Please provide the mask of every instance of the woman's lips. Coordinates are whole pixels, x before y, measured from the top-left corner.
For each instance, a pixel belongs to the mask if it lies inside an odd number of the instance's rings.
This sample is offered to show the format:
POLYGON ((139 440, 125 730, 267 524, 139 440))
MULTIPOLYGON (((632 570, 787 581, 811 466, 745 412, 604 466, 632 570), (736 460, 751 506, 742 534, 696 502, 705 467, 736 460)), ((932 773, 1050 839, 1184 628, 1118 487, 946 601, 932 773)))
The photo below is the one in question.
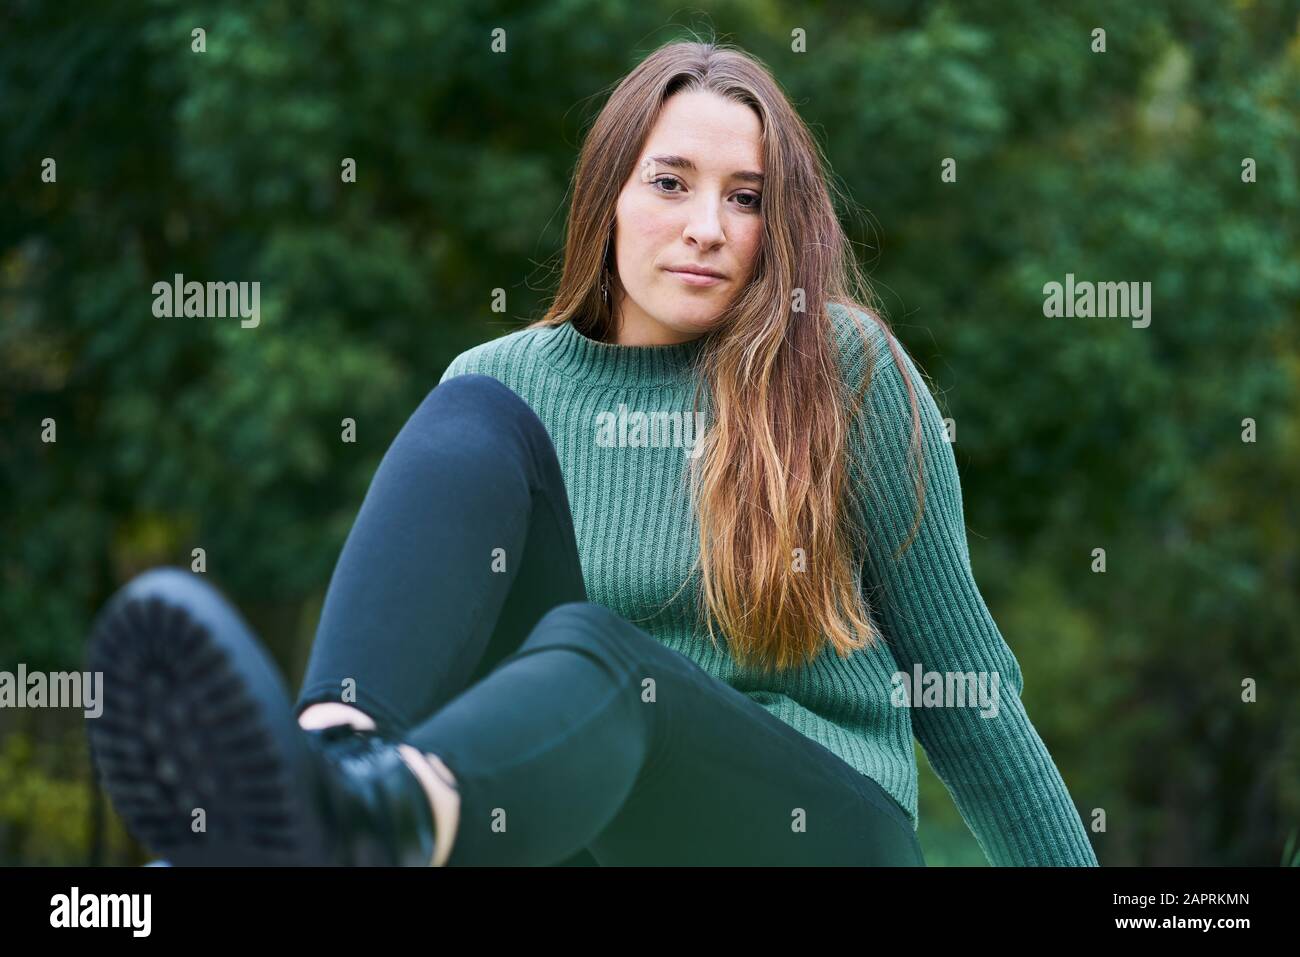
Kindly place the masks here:
POLYGON ((722 277, 701 274, 668 269, 667 271, 687 285, 696 286, 711 286, 725 282, 722 277))

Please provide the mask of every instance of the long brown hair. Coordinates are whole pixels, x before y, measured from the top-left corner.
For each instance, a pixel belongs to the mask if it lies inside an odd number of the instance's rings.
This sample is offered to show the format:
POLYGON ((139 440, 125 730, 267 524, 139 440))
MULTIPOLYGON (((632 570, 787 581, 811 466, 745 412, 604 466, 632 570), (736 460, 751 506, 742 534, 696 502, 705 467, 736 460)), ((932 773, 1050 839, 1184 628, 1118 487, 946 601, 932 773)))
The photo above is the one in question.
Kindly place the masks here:
MULTIPOLYGON (((708 90, 750 107, 760 119, 765 180, 762 202, 763 235, 749 283, 735 297, 706 336, 697 386, 707 383, 715 421, 705 430, 703 451, 692 463, 692 496, 699 522, 700 614, 715 645, 715 618, 738 664, 782 671, 813 659, 826 641, 842 656, 878 642, 854 552, 866 555, 861 529, 846 507, 850 426, 867 392, 844 387, 829 304, 844 306, 866 344, 868 335, 855 314, 860 311, 880 326, 899 369, 906 368, 834 211, 823 154, 764 65, 747 53, 717 42, 676 41, 657 48, 617 85, 586 135, 574 177, 561 279, 552 304, 530 328, 571 323, 593 341, 614 342, 616 319, 601 287, 606 268, 612 276, 611 299, 617 292, 612 240, 617 200, 667 99, 680 91, 708 90), (802 549, 807 571, 795 569, 795 549, 802 549)), ((912 408, 912 452, 921 455, 919 410, 909 377, 904 375, 912 408)), ((911 544, 919 526, 921 510, 900 552, 911 544)), ((918 502, 923 507, 922 471, 915 473, 918 502)))

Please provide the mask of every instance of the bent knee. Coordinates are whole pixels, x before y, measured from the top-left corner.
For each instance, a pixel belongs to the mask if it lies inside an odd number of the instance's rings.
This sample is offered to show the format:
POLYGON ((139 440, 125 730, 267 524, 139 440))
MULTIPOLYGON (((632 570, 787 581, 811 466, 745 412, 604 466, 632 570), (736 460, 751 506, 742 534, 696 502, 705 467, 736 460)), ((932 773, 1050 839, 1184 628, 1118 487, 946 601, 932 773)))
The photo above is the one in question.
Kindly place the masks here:
POLYGON ((494 407, 498 405, 527 404, 516 392, 499 379, 483 373, 465 373, 444 380, 429 391, 421 405, 449 402, 463 403, 479 408, 494 407))
POLYGON ((417 412, 442 416, 453 414, 508 422, 522 429, 524 433, 550 443, 550 436, 540 418, 524 398, 499 379, 483 373, 465 373, 442 381, 429 392, 417 412))
POLYGON ((554 606, 541 617, 524 644, 534 646, 550 644, 577 644, 597 652, 614 649, 634 639, 635 627, 607 607, 588 601, 573 601, 554 606))

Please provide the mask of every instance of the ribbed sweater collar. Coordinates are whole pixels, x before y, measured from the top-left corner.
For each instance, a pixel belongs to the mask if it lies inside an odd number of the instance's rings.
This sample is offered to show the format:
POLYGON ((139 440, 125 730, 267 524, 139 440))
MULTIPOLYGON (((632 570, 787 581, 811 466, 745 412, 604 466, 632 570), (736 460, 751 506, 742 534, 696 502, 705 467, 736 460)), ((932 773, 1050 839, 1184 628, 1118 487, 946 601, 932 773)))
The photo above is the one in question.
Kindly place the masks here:
POLYGON ((541 330, 538 351, 545 362, 559 372, 587 383, 608 385, 616 384, 628 387, 667 385, 686 381, 693 371, 695 361, 701 353, 704 336, 681 344, 651 346, 630 346, 598 342, 579 332, 572 322, 567 321, 557 326, 541 330))

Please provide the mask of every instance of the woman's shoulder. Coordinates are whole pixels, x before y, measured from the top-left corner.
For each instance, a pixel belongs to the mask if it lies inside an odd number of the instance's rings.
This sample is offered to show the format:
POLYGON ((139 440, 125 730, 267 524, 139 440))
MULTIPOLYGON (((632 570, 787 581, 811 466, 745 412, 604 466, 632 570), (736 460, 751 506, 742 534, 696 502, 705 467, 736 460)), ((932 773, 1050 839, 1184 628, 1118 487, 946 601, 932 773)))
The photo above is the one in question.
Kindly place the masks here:
POLYGON ((831 319, 831 326, 845 383, 853 391, 860 392, 866 383, 872 383, 872 388, 902 385, 902 374, 899 364, 900 359, 907 368, 909 375, 916 375, 915 367, 902 343, 875 312, 860 304, 847 301, 835 301, 828 304, 827 310, 831 319))
POLYGON ((529 361, 538 338, 549 330, 541 327, 530 326, 508 332, 469 348, 456 355, 449 364, 440 381, 459 375, 475 373, 491 375, 498 378, 517 369, 529 361))
POLYGON ((948 422, 938 402, 941 396, 898 337, 870 311, 860 306, 837 303, 829 306, 840 350, 840 357, 849 398, 862 397, 860 406, 855 401, 854 440, 866 441, 877 457, 895 457, 916 438, 926 449, 952 455, 947 445, 948 422), (919 427, 919 436, 912 435, 919 427))

